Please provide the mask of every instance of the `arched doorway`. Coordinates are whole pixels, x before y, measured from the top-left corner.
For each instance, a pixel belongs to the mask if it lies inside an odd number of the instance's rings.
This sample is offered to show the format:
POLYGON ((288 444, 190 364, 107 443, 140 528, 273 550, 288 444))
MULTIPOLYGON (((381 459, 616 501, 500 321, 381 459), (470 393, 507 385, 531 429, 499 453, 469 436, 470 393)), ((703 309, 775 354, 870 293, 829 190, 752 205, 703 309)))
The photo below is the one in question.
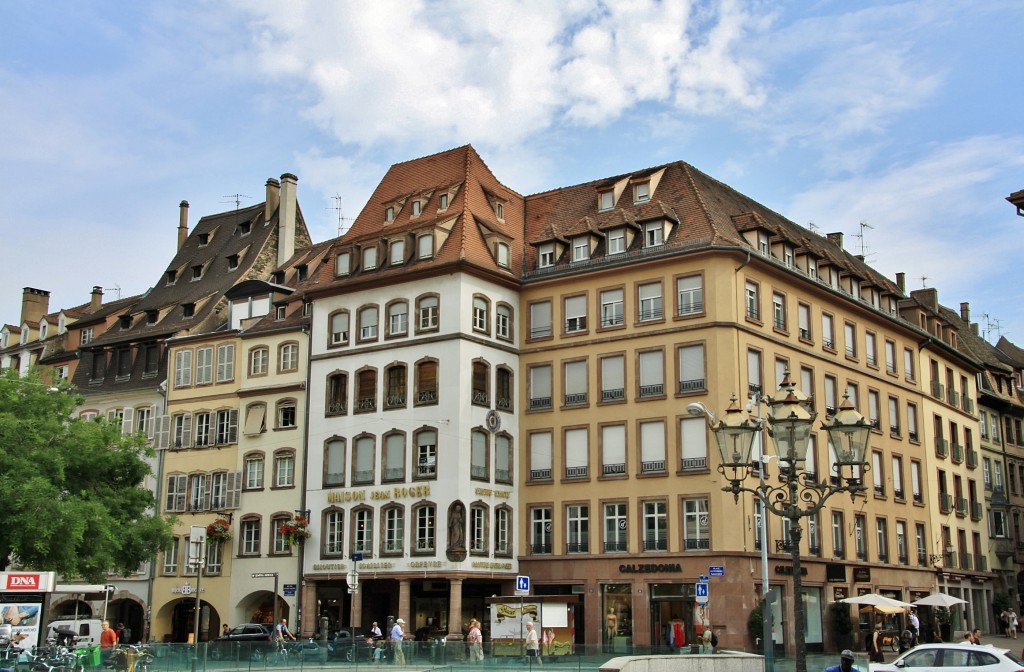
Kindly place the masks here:
MULTIPOLYGON (((239 602, 236 610, 239 614, 240 622, 274 624, 275 594, 271 591, 256 591, 244 597, 239 602)), ((277 596, 276 605, 278 621, 282 618, 288 619, 290 626, 294 627, 293 619, 291 618, 289 605, 283 597, 277 596)), ((229 623, 232 627, 238 623, 229 623)))
MULTIPOLYGON (((174 642, 187 642, 190 636, 194 636, 196 621, 196 600, 192 597, 179 599, 172 604, 171 623, 171 632, 163 634, 163 641, 174 642)), ((199 625, 199 642, 208 641, 220 635, 220 617, 215 608, 208 602, 200 600, 199 625)))
POLYGON ((50 620, 67 619, 88 619, 93 618, 93 610, 91 604, 80 599, 72 598, 66 598, 59 600, 54 600, 51 604, 49 612, 50 620))
POLYGON ((134 643, 143 641, 145 624, 144 610, 141 604, 132 599, 123 598, 110 601, 107 612, 107 619, 114 629, 123 624, 125 628, 122 638, 122 643, 134 643))

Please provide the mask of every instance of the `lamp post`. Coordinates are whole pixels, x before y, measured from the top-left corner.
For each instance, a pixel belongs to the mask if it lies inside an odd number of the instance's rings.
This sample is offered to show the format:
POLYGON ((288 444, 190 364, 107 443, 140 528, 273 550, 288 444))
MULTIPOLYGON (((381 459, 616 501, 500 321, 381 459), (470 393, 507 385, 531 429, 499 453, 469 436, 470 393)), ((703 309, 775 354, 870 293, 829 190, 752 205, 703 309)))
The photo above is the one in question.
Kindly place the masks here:
MULTIPOLYGON (((830 497, 841 492, 850 493, 852 501, 867 489, 861 475, 869 468, 865 459, 872 425, 854 409, 846 395, 836 415, 821 427, 828 432, 834 456, 828 478, 818 481, 817 475, 805 472, 806 455, 816 414, 809 399, 795 387, 787 370, 774 398, 769 399, 768 431, 776 447, 782 485, 772 486, 761 480, 756 488, 743 485, 753 469, 750 455, 755 435, 761 428, 760 423, 741 411, 734 399, 722 420, 711 425, 720 454, 719 472, 730 484, 721 490, 732 493, 737 503, 741 492, 753 494, 762 504, 764 510, 789 521, 791 563, 794 595, 795 672, 807 672, 805 642, 806 616, 802 585, 800 546, 802 535, 801 519, 816 516, 830 497)), ((763 470, 763 458, 757 468, 763 470)))

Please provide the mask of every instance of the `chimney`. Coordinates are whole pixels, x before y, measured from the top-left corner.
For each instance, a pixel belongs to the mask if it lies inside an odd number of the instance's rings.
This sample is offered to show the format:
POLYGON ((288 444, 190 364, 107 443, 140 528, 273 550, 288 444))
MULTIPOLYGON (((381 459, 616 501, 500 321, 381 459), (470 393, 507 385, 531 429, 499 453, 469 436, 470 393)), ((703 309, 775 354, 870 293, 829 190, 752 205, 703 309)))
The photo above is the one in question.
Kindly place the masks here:
POLYGON ((25 287, 23 290, 23 295, 21 315, 21 321, 19 325, 28 322, 32 324, 37 324, 43 316, 48 313, 49 291, 25 287))
POLYGON ((277 265, 281 268, 293 255, 295 250, 297 203, 296 197, 297 177, 289 172, 281 175, 281 195, 278 219, 278 250, 277 265))
POLYGON ((91 291, 90 310, 92 312, 96 312, 102 307, 103 289, 99 286, 94 286, 91 291))
POLYGON ((179 220, 177 242, 177 249, 180 250, 184 245, 188 236, 188 212, 189 204, 186 200, 182 200, 179 205, 179 220))
POLYGON ((970 326, 971 332, 975 337, 979 336, 979 324, 977 323, 971 323, 970 326))
POLYGON ((960 316, 963 321, 969 324, 970 322, 970 315, 969 302, 960 302, 960 316))
POLYGON ((281 186, 279 181, 274 178, 269 178, 266 183, 265 212, 265 225, 269 225, 272 219, 274 212, 278 209, 280 202, 280 198, 281 186))
POLYGON ((905 276, 905 272, 898 272, 896 275, 896 282, 897 286, 902 293, 906 295, 905 276))
POLYGON ((913 290, 911 293, 911 297, 915 299, 918 303, 927 307, 934 311, 938 311, 938 299, 937 288, 923 288, 919 290, 913 290))
POLYGON ((836 232, 834 233, 828 233, 826 236, 827 239, 841 249, 843 249, 843 232, 836 232))

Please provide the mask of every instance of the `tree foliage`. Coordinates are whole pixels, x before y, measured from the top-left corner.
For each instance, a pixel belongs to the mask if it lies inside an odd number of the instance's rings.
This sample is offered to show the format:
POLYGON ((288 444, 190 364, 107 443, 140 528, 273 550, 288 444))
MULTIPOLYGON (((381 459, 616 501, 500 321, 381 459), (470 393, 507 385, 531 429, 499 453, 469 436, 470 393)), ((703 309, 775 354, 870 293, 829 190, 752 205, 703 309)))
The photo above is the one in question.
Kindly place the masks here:
POLYGON ((157 515, 153 493, 144 487, 144 478, 151 472, 146 458, 154 455, 141 436, 122 436, 120 424, 72 417, 73 411, 84 399, 64 382, 53 388, 34 371, 22 379, 13 370, 0 375, 0 503, 5 523, 0 528, 0 570, 12 564, 20 568, 56 572, 69 579, 102 582, 109 571, 128 575, 171 541, 171 522, 157 515))

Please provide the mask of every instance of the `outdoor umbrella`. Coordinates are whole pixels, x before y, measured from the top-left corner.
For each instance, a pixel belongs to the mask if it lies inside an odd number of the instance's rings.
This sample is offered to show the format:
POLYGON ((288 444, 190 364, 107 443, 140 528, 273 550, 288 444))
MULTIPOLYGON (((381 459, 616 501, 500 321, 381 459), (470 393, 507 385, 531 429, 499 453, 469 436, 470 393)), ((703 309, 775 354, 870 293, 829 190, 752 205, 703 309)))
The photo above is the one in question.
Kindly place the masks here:
POLYGON ((901 601, 878 594, 869 593, 867 594, 846 598, 838 601, 842 603, 878 607, 878 606, 896 608, 900 610, 906 609, 912 606, 910 603, 901 601))
POLYGON ((861 607, 860 612, 863 613, 877 613, 889 615, 905 612, 907 608, 905 607, 882 605, 868 605, 861 607))
POLYGON ((913 605, 918 606, 928 606, 943 607, 947 608, 961 604, 966 604, 968 601, 940 592, 936 592, 914 602, 913 605))

